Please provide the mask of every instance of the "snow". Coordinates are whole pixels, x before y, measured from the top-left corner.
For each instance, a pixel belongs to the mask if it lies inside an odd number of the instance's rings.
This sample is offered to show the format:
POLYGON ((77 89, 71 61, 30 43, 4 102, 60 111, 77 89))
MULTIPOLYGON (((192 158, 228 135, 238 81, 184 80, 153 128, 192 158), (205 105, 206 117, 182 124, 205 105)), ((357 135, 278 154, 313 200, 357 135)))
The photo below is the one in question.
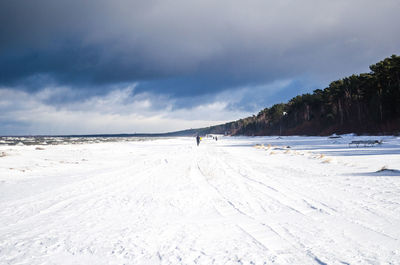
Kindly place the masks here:
POLYGON ((0 145, 0 264, 271 264, 400 264, 400 138, 392 136, 381 137, 344 135, 339 138, 316 137, 219 137, 217 141, 206 139, 197 147, 194 138, 176 138, 151 140, 50 145, 0 145), (366 147, 348 146, 354 140, 383 140, 382 144, 366 147))

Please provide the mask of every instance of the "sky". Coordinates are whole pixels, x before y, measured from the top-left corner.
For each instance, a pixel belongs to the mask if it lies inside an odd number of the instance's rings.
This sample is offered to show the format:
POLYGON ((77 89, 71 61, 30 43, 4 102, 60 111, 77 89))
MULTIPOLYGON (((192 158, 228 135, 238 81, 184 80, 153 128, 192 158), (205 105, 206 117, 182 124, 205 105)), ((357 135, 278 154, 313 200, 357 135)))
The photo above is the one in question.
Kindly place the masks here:
POLYGON ((257 113, 264 108, 288 100, 297 95, 326 87, 332 81, 356 73, 369 72, 369 66, 393 54, 400 54, 400 0, 275 0, 218 0, 149 0, 145 1, 129 0, 0 0, 0 135, 136 133, 165 132, 209 126, 243 118, 257 113))

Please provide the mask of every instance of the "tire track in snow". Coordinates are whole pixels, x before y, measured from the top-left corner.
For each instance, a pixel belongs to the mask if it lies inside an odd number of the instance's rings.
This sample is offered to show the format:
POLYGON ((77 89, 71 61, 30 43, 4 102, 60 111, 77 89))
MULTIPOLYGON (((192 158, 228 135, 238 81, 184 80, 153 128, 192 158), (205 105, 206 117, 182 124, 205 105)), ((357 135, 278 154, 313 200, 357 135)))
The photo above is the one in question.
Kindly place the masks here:
MULTIPOLYGON (((229 198, 222 194, 221 190, 209 181, 210 176, 203 171, 197 162, 198 169, 200 173, 204 178, 211 189, 215 190, 223 203, 216 205, 216 209, 228 222, 233 223, 244 233, 255 241, 255 243, 261 245, 265 250, 272 251, 273 255, 270 260, 273 262, 281 262, 289 264, 300 263, 305 259, 310 261, 314 260, 315 256, 308 255, 303 255, 304 252, 299 251, 295 254, 291 251, 293 248, 298 249, 298 247, 293 245, 293 243, 279 233, 269 225, 262 221, 261 217, 265 217, 265 215, 260 215, 256 213, 255 215, 247 214, 234 204, 229 198)), ((221 161, 216 154, 210 154, 208 151, 207 154, 202 156, 204 158, 208 158, 204 164, 209 165, 207 166, 214 164, 214 167, 207 168, 212 171, 216 170, 215 165, 223 168, 224 175, 218 175, 218 178, 226 178, 230 181, 234 181, 236 172, 233 172, 230 168, 228 164, 221 161), (220 161, 215 164, 211 161, 220 161), (229 174, 225 173, 229 170, 229 174)), ((247 192, 242 186, 242 189, 239 188, 240 192, 247 192)), ((247 199, 251 198, 251 195, 247 195, 247 199)), ((237 183, 237 185, 241 185, 244 183, 237 183)), ((248 204, 255 204, 251 202, 248 204)))
MULTIPOLYGON (((306 218, 311 218, 310 222, 315 224, 317 228, 321 226, 316 221, 326 219, 329 223, 333 221, 329 216, 338 216, 341 218, 341 222, 345 222, 347 229, 363 229, 364 233, 367 232, 374 238, 378 236, 377 240, 385 240, 382 236, 394 240, 393 243, 397 241, 396 238, 363 224, 357 222, 347 217, 340 214, 336 209, 329 206, 325 203, 320 201, 316 201, 303 193, 298 193, 298 191, 276 183, 277 177, 269 177, 263 172, 256 172, 249 168, 247 161, 250 159, 241 157, 241 160, 235 160, 233 156, 228 157, 230 162, 227 162, 228 156, 219 154, 217 158, 225 160, 221 163, 229 164, 232 170, 244 168, 248 168, 248 172, 253 172, 250 174, 263 175, 271 182, 275 183, 274 186, 278 185, 280 191, 284 186, 285 193, 278 193, 286 197, 290 194, 291 202, 303 201, 308 208, 313 210, 309 212, 304 212, 300 210, 306 218), (324 209, 322 213, 326 211, 328 219, 322 215, 321 216, 309 215, 314 210, 324 209), (235 169, 230 165, 235 164, 235 169), (316 207, 313 205, 319 205, 316 207), (315 217, 319 217, 316 220, 315 217)), ((251 179, 239 170, 236 170, 238 174, 252 183, 251 186, 261 191, 263 190, 260 186, 268 188, 268 191, 263 193, 269 196, 274 193, 277 194, 277 188, 271 188, 271 186, 266 184, 262 185, 257 185, 263 182, 257 180, 251 179)), ((283 177, 288 174, 283 173, 285 172, 291 173, 292 168, 288 162, 287 168, 284 168, 284 172, 279 172, 279 169, 269 168, 265 171, 272 175, 283 177)), ((326 240, 329 238, 331 233, 327 230, 322 225, 321 228, 318 228, 320 232, 324 232, 326 240)), ((338 259, 326 253, 325 252, 326 258, 321 260, 334 260, 338 259)), ((348 240, 353 242, 353 245, 357 245, 359 241, 353 241, 355 239, 344 236, 344 240, 348 240)), ((297 241, 300 246, 304 246, 301 242, 305 239, 298 237, 297 239, 293 238, 295 242, 297 241)), ((282 197, 271 196, 275 197, 277 202, 282 203, 282 197)), ((298 173, 301 175, 306 173, 303 171, 298 173)), ((358 255, 363 252, 356 250, 358 255)), ((289 225, 285 230, 291 229, 289 225)), ((293 168, 295 173, 297 168, 293 168)), ((365 248, 360 245, 360 248, 365 248)))
MULTIPOLYGON (((107 172, 102 175, 98 175, 89 179, 69 184, 56 191, 63 196, 53 201, 47 206, 39 210, 34 214, 19 221, 0 228, 1 238, 2 244, 15 241, 20 242, 27 242, 27 244, 35 244, 36 241, 41 243, 47 241, 40 236, 47 234, 52 237, 61 238, 65 237, 58 232, 60 223, 68 224, 74 221, 74 219, 79 218, 83 215, 89 216, 101 210, 104 211, 107 204, 102 203, 97 207, 93 207, 96 202, 109 200, 115 194, 123 190, 127 191, 131 187, 137 185, 153 175, 158 171, 163 171, 158 167, 148 167, 133 175, 128 172, 135 167, 119 169, 111 174, 116 173, 119 177, 110 181, 101 181, 95 186, 91 186, 85 189, 79 188, 84 182, 86 184, 95 180, 103 180, 111 172, 107 172), (39 238, 33 242, 27 241, 31 238, 39 238)), ((58 248, 69 245, 67 241, 61 242, 57 240, 54 244, 50 244, 58 248)), ((43 247, 43 251, 50 251, 46 243, 43 247)), ((46 192, 45 196, 51 196, 51 193, 46 192)), ((21 206, 26 206, 18 200, 21 206)), ((83 225, 86 226, 91 224, 89 222, 83 225)), ((86 218, 87 221, 92 218, 86 218)), ((71 250, 73 253, 77 251, 71 250)), ((43 197, 43 194, 38 195, 43 197)), ((165 166, 161 164, 158 166, 165 166)), ((0 250, 2 249, 0 244, 0 250)))
MULTIPOLYGON (((10 229, 14 226, 23 225, 26 223, 33 222, 35 218, 39 218, 44 215, 50 215, 59 210, 68 208, 68 206, 76 204, 81 205, 77 202, 81 202, 83 205, 87 205, 86 200, 99 195, 102 197, 107 196, 106 191, 113 191, 117 188, 126 186, 126 184, 134 181, 136 176, 131 174, 126 174, 126 172, 135 169, 134 165, 132 167, 124 168, 113 172, 113 174, 117 173, 120 176, 118 180, 112 179, 105 181, 103 180, 110 175, 110 173, 97 174, 96 176, 80 181, 69 184, 59 189, 43 193, 38 195, 42 199, 39 201, 35 200, 34 204, 37 205, 48 203, 48 205, 42 207, 38 209, 31 215, 16 221, 11 226, 5 227, 0 227, 0 230, 10 229), (60 197, 49 203, 48 198, 54 197, 53 194, 60 194, 60 197), (76 188, 82 186, 86 188, 76 188)), ((140 171, 140 175, 145 174, 145 176, 151 176, 151 171, 156 171, 158 168, 147 168, 146 170, 140 171)), ((15 206, 12 205, 19 205, 26 208, 26 204, 20 200, 7 207, 15 212, 15 206)), ((95 200, 100 200, 97 196, 95 200)), ((32 201, 31 197, 28 201, 32 201)), ((74 209, 75 212, 78 209, 74 209)))

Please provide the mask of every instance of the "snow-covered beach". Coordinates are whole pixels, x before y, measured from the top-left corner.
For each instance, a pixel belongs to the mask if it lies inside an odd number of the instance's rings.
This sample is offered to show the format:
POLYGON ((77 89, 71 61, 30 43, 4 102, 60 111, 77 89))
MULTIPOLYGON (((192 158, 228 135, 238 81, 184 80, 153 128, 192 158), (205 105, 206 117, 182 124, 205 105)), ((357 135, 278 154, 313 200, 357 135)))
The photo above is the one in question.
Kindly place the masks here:
POLYGON ((358 137, 349 135, 340 138, 314 137, 222 137, 217 141, 206 139, 197 147, 194 138, 176 138, 141 141, 125 141, 56 145, 0 145, 0 264, 271 264, 400 264, 400 137, 358 137), (383 142, 369 147, 349 145, 352 141, 378 140, 383 142))

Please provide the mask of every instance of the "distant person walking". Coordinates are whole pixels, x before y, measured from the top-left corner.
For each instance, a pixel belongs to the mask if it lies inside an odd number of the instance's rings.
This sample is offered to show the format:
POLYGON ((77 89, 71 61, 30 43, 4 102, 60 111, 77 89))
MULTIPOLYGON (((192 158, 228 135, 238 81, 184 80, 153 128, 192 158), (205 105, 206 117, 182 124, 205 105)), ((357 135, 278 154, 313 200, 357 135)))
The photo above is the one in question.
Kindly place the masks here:
POLYGON ((199 146, 200 142, 200 137, 198 134, 196 137, 197 146, 199 146))

